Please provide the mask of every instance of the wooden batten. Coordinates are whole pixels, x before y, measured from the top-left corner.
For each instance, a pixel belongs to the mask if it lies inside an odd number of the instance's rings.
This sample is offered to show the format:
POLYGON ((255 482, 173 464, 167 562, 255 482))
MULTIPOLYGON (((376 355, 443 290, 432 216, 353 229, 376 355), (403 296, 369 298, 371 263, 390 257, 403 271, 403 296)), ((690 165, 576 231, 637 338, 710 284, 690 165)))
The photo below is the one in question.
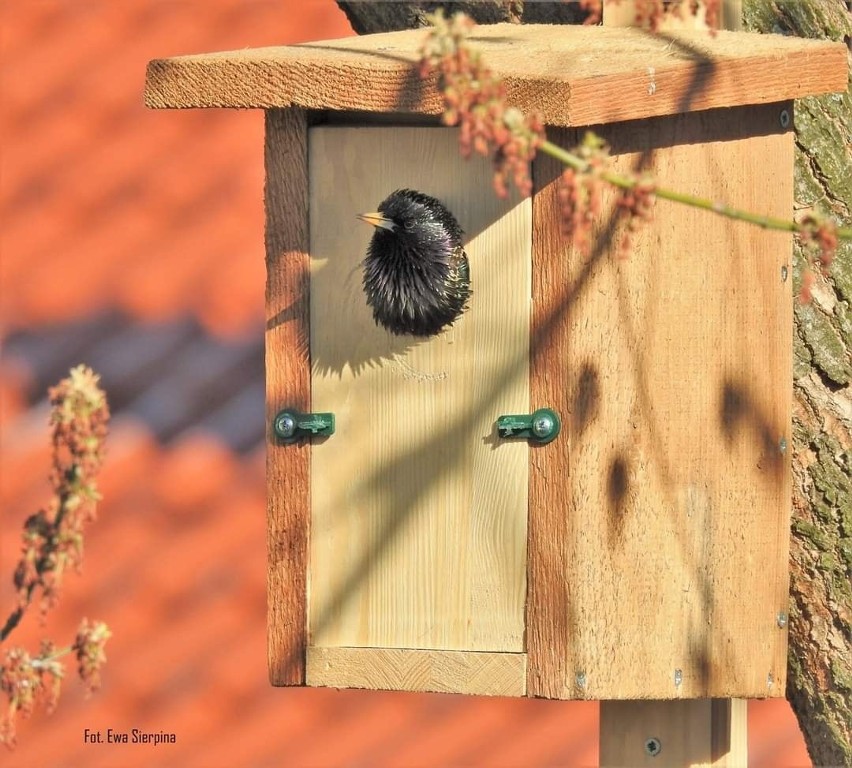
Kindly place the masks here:
POLYGON ((307 636, 306 590, 310 509, 310 444, 282 445, 271 433, 275 415, 283 408, 310 411, 309 304, 308 152, 306 115, 301 109, 271 110, 266 113, 265 160, 266 172, 265 201, 266 223, 265 238, 267 274, 266 305, 266 374, 267 488, 268 582, 268 656, 270 681, 275 685, 304 685, 307 636))
MULTIPOLYGON (((564 502, 553 498, 571 475, 569 460, 570 434, 566 423, 563 439, 568 441, 561 451, 557 442, 532 448, 529 493, 531 511, 528 524, 528 588, 526 608, 528 667, 528 690, 531 695, 549 698, 564 698, 568 692, 570 628, 573 585, 563 579, 565 550, 569 538, 567 509, 564 502)), ((530 402, 558 408, 564 398, 570 358, 567 343, 569 332, 567 312, 572 304, 571 258, 566 253, 566 242, 559 217, 558 180, 564 166, 544 154, 534 161, 533 230, 537 233, 532 256, 539 268, 533 269, 530 402), (554 360, 565 361, 550 375, 550 362, 554 360)), ((578 141, 577 131, 563 128, 551 130, 551 140, 562 146, 575 146, 578 141)), ((592 392, 572 398, 571 421, 583 420, 584 403, 592 400, 592 392)))
POLYGON ((307 658, 307 681, 308 685, 389 690, 458 693, 474 695, 509 696, 517 697, 525 694, 526 670, 526 655, 522 653, 495 653, 386 648, 309 647, 307 658))
MULTIPOLYGON (((477 27, 471 40, 494 73, 505 80, 508 101, 524 110, 539 110, 546 124, 557 126, 588 125, 722 107, 776 102, 809 95, 846 90, 846 46, 837 43, 761 34, 721 32, 712 37, 705 31, 672 31, 657 37, 639 29, 571 26, 498 24, 477 27)), ((425 82, 418 77, 416 65, 426 32, 420 29, 290 46, 255 49, 153 60, 148 67, 144 102, 151 108, 248 107, 266 108, 299 106, 305 109, 439 114, 443 107, 434 76, 425 82)))

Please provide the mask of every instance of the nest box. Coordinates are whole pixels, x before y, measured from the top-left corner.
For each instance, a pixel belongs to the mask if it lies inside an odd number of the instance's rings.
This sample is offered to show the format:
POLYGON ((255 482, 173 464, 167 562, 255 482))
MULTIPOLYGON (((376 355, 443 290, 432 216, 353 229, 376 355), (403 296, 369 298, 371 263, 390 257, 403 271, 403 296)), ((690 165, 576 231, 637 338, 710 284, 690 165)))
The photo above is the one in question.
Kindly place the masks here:
MULTIPOLYGON (((579 253, 562 234, 557 194, 560 165, 542 154, 534 161, 532 198, 496 198, 486 158, 460 159, 456 130, 439 124, 442 105, 435 81, 420 81, 416 66, 423 29, 311 44, 155 60, 148 67, 145 102, 152 107, 264 108, 266 181, 269 665, 272 683, 588 699, 782 697, 785 688, 792 375, 792 237, 660 200, 653 221, 635 234, 629 255, 618 253, 623 233, 612 222, 613 196, 606 197, 589 254, 579 253), (391 335, 374 323, 361 286, 361 263, 373 230, 355 218, 404 186, 442 199, 464 228, 473 289, 468 311, 451 328, 429 339, 391 335)), ((510 104, 543 113, 550 141, 572 147, 590 126, 611 145, 616 170, 649 170, 659 185, 786 219, 793 214, 793 98, 846 89, 844 45, 741 33, 674 33, 661 38, 636 29, 498 25, 477 27, 471 42, 506 85, 510 104)))

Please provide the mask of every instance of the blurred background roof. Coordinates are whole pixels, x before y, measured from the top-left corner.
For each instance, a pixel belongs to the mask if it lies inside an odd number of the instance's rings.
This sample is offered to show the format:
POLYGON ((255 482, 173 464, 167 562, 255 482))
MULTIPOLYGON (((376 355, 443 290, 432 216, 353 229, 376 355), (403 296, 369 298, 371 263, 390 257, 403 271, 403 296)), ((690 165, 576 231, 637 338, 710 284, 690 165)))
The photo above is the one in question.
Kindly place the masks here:
MULTIPOLYGON (((87 700, 70 669, 57 712, 20 723, 18 750, 2 756, 4 766, 459 765, 594 765, 597 760, 597 705, 585 703, 269 687, 266 672, 266 552, 263 438, 263 120, 260 111, 150 112, 141 106, 145 63, 155 57, 347 36, 351 28, 332 0, 0 0, 0 273, 2 456, 0 480, 0 606, 12 606, 11 571, 17 559, 20 524, 46 500, 48 462, 46 389, 80 361, 100 372, 114 412, 99 521, 88 530, 84 574, 66 579, 63 599, 42 628, 32 615, 10 639, 34 649, 45 634, 61 645, 71 640, 81 616, 103 619, 113 630, 101 691, 87 700), (175 732, 177 745, 94 746, 83 743, 83 731, 109 728, 175 732)), ((785 702, 753 702, 749 709, 751 765, 791 766, 809 763, 793 716, 785 702)))

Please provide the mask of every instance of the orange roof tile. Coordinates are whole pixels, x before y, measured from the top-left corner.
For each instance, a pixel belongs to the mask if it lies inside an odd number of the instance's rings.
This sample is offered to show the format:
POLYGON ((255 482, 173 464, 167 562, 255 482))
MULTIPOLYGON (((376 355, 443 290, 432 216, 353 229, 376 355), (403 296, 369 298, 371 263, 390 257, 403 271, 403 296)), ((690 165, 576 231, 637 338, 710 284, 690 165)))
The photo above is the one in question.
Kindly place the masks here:
MULTIPOLYGON (((44 0, 3 5, 3 80, 0 258, 2 469, 0 476, 0 606, 14 600, 9 579, 22 521, 46 499, 48 458, 45 392, 75 362, 89 362, 101 373, 115 413, 101 485, 104 501, 87 537, 84 572, 66 581, 63 599, 42 628, 31 614, 12 638, 33 648, 43 634, 68 642, 82 616, 105 619, 113 630, 101 692, 87 699, 70 671, 57 711, 20 724, 18 750, 2 756, 7 766, 430 765, 592 765, 597 761, 596 704, 513 700, 426 694, 271 688, 266 671, 266 538, 264 513, 262 302, 263 293, 262 116, 254 112, 146 112, 140 99, 146 61, 155 56, 295 42, 350 34, 348 24, 331 0, 86 0, 44 0), (176 745, 86 745, 84 730, 174 731, 176 745)), ((757 702, 750 705, 752 765, 800 765, 808 759, 786 702, 757 702)))

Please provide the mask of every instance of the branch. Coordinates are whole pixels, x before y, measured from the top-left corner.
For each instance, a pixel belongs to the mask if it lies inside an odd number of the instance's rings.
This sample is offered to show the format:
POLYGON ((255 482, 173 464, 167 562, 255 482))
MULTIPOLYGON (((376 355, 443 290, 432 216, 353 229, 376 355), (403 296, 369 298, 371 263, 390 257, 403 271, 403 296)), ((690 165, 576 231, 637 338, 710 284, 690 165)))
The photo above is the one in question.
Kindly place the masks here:
MULTIPOLYGON (((47 505, 26 520, 22 537, 22 556, 14 572, 14 583, 18 592, 18 602, 0 631, 0 642, 4 642, 18 625, 33 601, 37 590, 42 592, 42 613, 55 603, 65 574, 69 568, 79 569, 82 563, 83 525, 95 519, 95 504, 100 498, 95 480, 102 464, 109 413, 106 397, 99 385, 99 377, 82 364, 71 370, 69 376, 50 390, 52 439, 52 469, 50 478, 54 493, 47 505)), ((59 650, 48 640, 42 641, 39 655, 33 657, 20 646, 7 649, 0 663, 0 690, 8 699, 8 706, 0 711, 0 742, 11 748, 15 742, 16 718, 29 716, 38 701, 44 702, 49 713, 56 706, 65 668, 59 660, 69 653, 75 653, 80 677, 90 691, 99 687, 100 669, 105 660, 104 646, 111 634, 106 624, 83 619, 72 645, 59 650)))
MULTIPOLYGON (((706 210, 725 217, 750 223, 765 229, 783 231, 799 234, 802 229, 802 224, 791 220, 777 218, 736 208, 720 202, 656 186, 653 193, 656 197, 706 210)), ((639 182, 636 178, 622 175, 609 171, 595 171, 589 161, 545 139, 538 147, 539 151, 552 157, 567 166, 581 173, 596 172, 599 177, 613 186, 626 190, 633 190, 639 182)), ((852 227, 837 227, 835 232, 838 239, 852 240, 852 227)))
MULTIPOLYGON (((635 229, 637 220, 650 218, 652 202, 658 197, 768 229, 795 233, 803 244, 818 252, 819 265, 825 269, 832 261, 839 239, 852 240, 852 227, 841 228, 830 218, 811 211, 799 221, 786 220, 735 208, 726 204, 660 187, 646 177, 634 177, 617 174, 607 168, 608 153, 602 140, 590 133, 579 150, 569 151, 546 140, 542 117, 537 114, 524 115, 519 109, 507 105, 504 85, 483 63, 479 52, 469 46, 468 37, 474 25, 470 19, 459 13, 449 20, 440 9, 427 18, 432 25, 422 48, 420 72, 424 78, 437 69, 445 107, 442 119, 446 125, 459 125, 461 153, 466 157, 474 150, 483 155, 491 154, 495 165, 494 185, 498 195, 505 196, 510 178, 523 196, 528 196, 533 190, 528 168, 537 151, 545 152, 573 171, 564 180, 574 186, 565 209, 572 214, 566 224, 569 234, 575 235, 579 245, 587 244, 586 231, 590 222, 590 212, 585 208, 593 186, 601 179, 625 192, 618 204, 629 217, 629 230, 635 229)), ((801 296, 807 301, 810 282, 805 279, 801 296)))

